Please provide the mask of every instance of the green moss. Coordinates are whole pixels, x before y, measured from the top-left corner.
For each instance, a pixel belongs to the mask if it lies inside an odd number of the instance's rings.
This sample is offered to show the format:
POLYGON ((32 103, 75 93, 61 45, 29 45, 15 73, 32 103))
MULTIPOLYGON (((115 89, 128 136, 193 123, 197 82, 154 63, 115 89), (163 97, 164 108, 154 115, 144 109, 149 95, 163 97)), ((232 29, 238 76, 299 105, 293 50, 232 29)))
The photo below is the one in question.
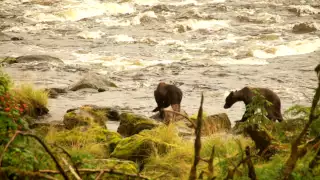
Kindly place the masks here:
POLYGON ((70 130, 60 130, 56 128, 50 128, 49 132, 45 138, 48 142, 53 144, 57 144, 74 153, 84 152, 85 153, 90 153, 96 157, 103 158, 108 157, 111 151, 120 140, 121 136, 115 132, 111 132, 104 128, 103 128, 96 124, 91 124, 88 126, 76 127, 70 130))
POLYGON ((138 133, 146 129, 151 129, 157 126, 157 124, 152 120, 143 116, 137 115, 130 113, 122 113, 120 116, 120 124, 118 128, 118 132, 122 135, 125 136, 130 136, 138 133))
POLYGON ((111 157, 122 159, 124 159, 141 162, 142 161, 149 156, 154 153, 166 153, 170 147, 170 145, 168 144, 152 138, 153 137, 148 137, 138 134, 125 138, 118 143, 118 144, 111 155, 111 157))
POLYGON ((15 57, 1 57, 0 59, 0 63, 5 63, 12 64, 17 62, 15 57))

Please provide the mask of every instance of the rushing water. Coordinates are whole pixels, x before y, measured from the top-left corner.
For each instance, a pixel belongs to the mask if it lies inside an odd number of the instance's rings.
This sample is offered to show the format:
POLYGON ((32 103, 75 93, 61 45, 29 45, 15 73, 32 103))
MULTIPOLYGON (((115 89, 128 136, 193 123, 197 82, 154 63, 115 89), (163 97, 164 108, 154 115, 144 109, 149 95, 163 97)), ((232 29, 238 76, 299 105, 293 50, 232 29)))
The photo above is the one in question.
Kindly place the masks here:
MULTIPOLYGON (((229 110, 223 110, 224 99, 229 90, 239 89, 247 85, 271 88, 280 95, 284 110, 294 103, 309 104, 316 81, 313 69, 319 61, 320 41, 319 32, 296 34, 291 31, 294 24, 305 22, 320 23, 320 10, 316 0, 297 1, 293 0, 185 0, 125 0, 121 1, 89 0, 1 0, 0 4, 0 31, 11 36, 23 37, 23 41, 0 41, 0 56, 16 56, 32 54, 45 54, 61 58, 67 64, 90 67, 92 72, 104 73, 120 87, 101 93, 71 92, 58 98, 50 100, 50 110, 54 120, 59 120, 67 109, 90 103, 90 104, 125 107, 139 113, 151 116, 151 111, 156 105, 153 96, 153 91, 160 80, 175 84, 183 90, 184 95, 182 106, 190 114, 196 113, 199 105, 201 91, 205 96, 205 111, 209 113, 227 112, 232 121, 240 119, 245 106, 240 103, 236 104, 229 110), (305 9, 300 17, 291 10, 295 8, 305 9)), ((51 70, 43 72, 25 68, 11 68, 5 68, 17 81, 30 81, 42 87, 65 87, 78 80, 84 74, 51 70)))

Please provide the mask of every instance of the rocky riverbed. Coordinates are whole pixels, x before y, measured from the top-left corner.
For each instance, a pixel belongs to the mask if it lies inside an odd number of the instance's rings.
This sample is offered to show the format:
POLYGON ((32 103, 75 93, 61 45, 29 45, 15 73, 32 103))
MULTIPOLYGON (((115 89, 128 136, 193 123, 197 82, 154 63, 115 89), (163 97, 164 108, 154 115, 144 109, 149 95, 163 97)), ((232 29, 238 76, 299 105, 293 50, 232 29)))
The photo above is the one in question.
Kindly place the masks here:
POLYGON ((34 55, 41 58, 23 58, 12 64, 6 64, 3 69, 10 74, 16 82, 29 82, 44 88, 58 88, 66 90, 49 100, 50 115, 46 121, 61 121, 66 110, 86 104, 92 104, 100 106, 117 106, 124 111, 130 111, 149 116, 156 104, 152 94, 160 80, 174 84, 181 88, 184 94, 182 108, 190 115, 196 113, 200 102, 200 93, 204 92, 205 99, 204 110, 209 114, 226 112, 232 121, 239 120, 244 111, 244 104, 238 103, 228 110, 223 109, 225 96, 230 90, 239 89, 246 85, 270 88, 279 94, 283 104, 282 111, 294 104, 309 104, 316 82, 313 70, 319 61, 320 49, 319 29, 320 15, 320 8, 317 1, 301 1, 271 0, 267 1, 251 0, 228 0, 200 1, 190 0, 186 1, 168 0, 103 1, 93 0, 79 1, 65 0, 46 1, 30 0, 5 0, 0 2, 0 59, 13 60, 7 57, 34 55), (99 86, 79 90, 71 89, 81 80, 95 83, 99 86))

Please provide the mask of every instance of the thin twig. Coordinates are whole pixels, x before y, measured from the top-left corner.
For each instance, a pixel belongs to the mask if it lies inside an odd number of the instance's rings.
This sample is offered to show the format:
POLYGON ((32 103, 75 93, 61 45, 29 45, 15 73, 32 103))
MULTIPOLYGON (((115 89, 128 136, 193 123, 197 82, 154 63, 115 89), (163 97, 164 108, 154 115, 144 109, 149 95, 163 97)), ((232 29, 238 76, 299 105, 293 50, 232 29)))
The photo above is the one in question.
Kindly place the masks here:
POLYGON ((4 155, 7 150, 9 146, 13 141, 19 133, 19 131, 16 131, 9 141, 6 145, 3 152, 2 153, 0 157, 0 168, 2 165, 2 160, 4 156, 4 155))
MULTIPOLYGON (((2 168, 4 167, 0 168, 0 173, 2 173, 13 172, 22 176, 23 177, 27 177, 42 178, 50 180, 57 180, 57 179, 48 175, 42 174, 39 172, 25 171, 17 169, 9 168, 2 168)), ((60 174, 59 172, 56 174, 60 174)))
MULTIPOLYGON (((126 172, 121 172, 110 169, 79 169, 79 172, 86 173, 100 173, 102 171, 105 173, 113 174, 122 175, 130 177, 140 178, 142 179, 149 180, 149 178, 144 176, 134 174, 124 173, 126 172)), ((40 171, 36 171, 42 173, 54 174, 58 174, 61 172, 54 170, 38 170, 40 171)), ((64 172, 68 172, 71 170, 67 170, 64 172)))
POLYGON ((195 129, 195 134, 196 136, 194 146, 194 161, 190 171, 189 180, 196 180, 197 176, 197 166, 200 160, 201 141, 201 133, 202 123, 203 105, 204 98, 202 92, 201 98, 201 102, 198 113, 197 120, 197 125, 195 129))
POLYGON ((65 165, 68 166, 68 167, 70 171, 74 176, 77 180, 82 180, 79 176, 75 171, 72 166, 68 163, 66 159, 62 157, 63 158, 61 158, 65 165))
POLYGON ((95 179, 95 180, 99 180, 100 178, 100 176, 101 178, 104 173, 104 171, 102 169, 101 171, 97 176, 95 179))
POLYGON ((78 175, 79 177, 80 175, 80 174, 76 165, 72 160, 72 157, 64 148, 57 144, 52 144, 55 146, 61 149, 63 153, 65 153, 68 157, 73 165, 73 167, 78 175))
POLYGON ((54 161, 57 167, 61 174, 64 178, 65 180, 69 180, 68 176, 67 175, 60 164, 59 163, 55 156, 53 154, 45 143, 37 136, 33 134, 21 132, 18 133, 24 136, 28 136, 31 137, 35 139, 43 146, 45 150, 50 156, 54 161))

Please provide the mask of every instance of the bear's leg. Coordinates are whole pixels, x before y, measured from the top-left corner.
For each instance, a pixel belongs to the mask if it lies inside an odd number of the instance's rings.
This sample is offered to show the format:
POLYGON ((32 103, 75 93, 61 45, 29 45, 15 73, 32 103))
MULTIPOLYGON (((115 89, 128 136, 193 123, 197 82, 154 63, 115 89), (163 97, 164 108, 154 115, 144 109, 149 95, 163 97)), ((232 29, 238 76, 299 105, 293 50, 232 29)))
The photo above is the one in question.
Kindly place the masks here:
POLYGON ((267 117, 268 119, 274 121, 275 123, 277 119, 275 114, 274 111, 274 107, 270 106, 272 107, 265 107, 268 114, 267 113, 267 117))

